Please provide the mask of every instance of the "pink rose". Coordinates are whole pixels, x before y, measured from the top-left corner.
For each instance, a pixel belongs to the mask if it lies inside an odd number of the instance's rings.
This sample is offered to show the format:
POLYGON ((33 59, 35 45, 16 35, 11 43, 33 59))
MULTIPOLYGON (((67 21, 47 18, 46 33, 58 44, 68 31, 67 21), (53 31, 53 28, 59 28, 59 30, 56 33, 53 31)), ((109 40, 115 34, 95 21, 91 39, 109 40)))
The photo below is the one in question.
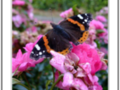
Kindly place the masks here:
POLYGON ((72 8, 71 8, 67 10, 61 13, 60 12, 60 17, 65 18, 72 16, 73 16, 73 12, 72 8))
POLYGON ((23 21, 22 22, 22 17, 20 15, 16 15, 12 17, 12 20, 17 28, 21 26, 19 25, 21 25, 23 21))
POLYGON ((92 48, 89 48, 91 47, 87 44, 83 43, 84 44, 81 44, 77 46, 73 45, 73 47, 72 52, 76 54, 79 58, 79 60, 80 58, 79 63, 90 63, 91 69, 91 73, 94 74, 98 71, 100 70, 102 63, 96 50, 92 48))
POLYGON ((107 21, 105 17, 100 15, 96 17, 97 20, 102 22, 106 22, 107 21))
POLYGON ((25 5, 25 1, 21 0, 14 0, 12 3, 12 5, 16 5, 21 6, 25 5))
POLYGON ((90 27, 95 27, 95 29, 104 29, 104 26, 102 22, 101 24, 101 22, 96 20, 92 20, 90 23, 90 27))

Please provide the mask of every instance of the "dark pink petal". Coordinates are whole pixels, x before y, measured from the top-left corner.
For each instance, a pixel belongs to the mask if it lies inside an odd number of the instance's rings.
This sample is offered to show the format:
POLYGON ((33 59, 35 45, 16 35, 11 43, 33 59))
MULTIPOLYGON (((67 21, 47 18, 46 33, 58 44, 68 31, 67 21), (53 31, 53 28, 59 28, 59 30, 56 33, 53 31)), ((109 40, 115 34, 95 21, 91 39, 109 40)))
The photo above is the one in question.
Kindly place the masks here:
POLYGON ((35 64, 31 62, 25 62, 21 64, 18 70, 20 71, 24 71, 28 69, 30 67, 35 67, 35 64))
POLYGON ((26 44, 27 45, 23 48, 28 52, 31 52, 34 46, 34 43, 30 43, 26 44))
POLYGON ((17 59, 22 57, 22 52, 20 48, 17 53, 16 58, 17 59))

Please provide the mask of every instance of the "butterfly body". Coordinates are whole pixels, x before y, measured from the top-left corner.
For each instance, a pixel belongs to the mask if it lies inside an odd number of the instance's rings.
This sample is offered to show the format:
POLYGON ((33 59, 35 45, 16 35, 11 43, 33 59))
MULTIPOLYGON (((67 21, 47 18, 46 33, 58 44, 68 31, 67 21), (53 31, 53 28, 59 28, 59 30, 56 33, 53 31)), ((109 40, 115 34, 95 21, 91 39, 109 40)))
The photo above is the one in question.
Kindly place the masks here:
POLYGON ((76 46, 77 45, 84 42, 87 38, 88 37, 88 33, 89 23, 92 19, 90 14, 78 14, 78 15, 70 17, 71 18, 66 19, 63 21, 58 25, 51 23, 51 27, 52 25, 53 29, 49 30, 37 43, 33 49, 30 56, 31 58, 37 60, 42 57, 52 57, 51 53, 50 55, 50 50, 53 50, 64 55, 70 52, 70 50, 72 47, 71 43, 69 42, 73 42, 76 46))

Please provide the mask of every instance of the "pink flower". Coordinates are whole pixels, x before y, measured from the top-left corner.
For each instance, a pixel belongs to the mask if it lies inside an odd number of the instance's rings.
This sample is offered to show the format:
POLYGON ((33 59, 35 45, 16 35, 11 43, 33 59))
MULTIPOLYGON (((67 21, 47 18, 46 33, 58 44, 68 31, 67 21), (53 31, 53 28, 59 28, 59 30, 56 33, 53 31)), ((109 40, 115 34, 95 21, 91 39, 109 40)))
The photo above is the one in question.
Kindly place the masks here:
POLYGON ((87 63, 88 62, 91 66, 91 73, 94 74, 98 71, 100 70, 102 64, 100 60, 99 56, 96 50, 92 48, 89 48, 91 47, 87 44, 83 43, 84 44, 81 44, 77 46, 73 45, 73 47, 72 52, 76 54, 78 56, 80 60, 79 59, 79 63, 87 63))
POLYGON ((106 48, 102 47, 101 46, 100 51, 101 51, 106 54, 108 54, 108 52, 106 48))
MULTIPOLYGON (((53 56, 54 57, 50 60, 50 64, 54 67, 59 71, 64 74, 63 78, 64 79, 60 81, 57 85, 60 89, 67 90, 71 89, 82 90, 94 90, 94 89, 98 90, 102 90, 102 88, 98 83, 98 78, 99 77, 95 76, 95 72, 97 72, 99 70, 106 70, 107 68, 106 64, 102 63, 102 61, 100 61, 99 56, 96 50, 95 49, 91 49, 89 45, 85 44, 80 44, 83 45, 83 46, 79 46, 79 45, 75 47, 76 46, 73 46, 73 50, 75 49, 75 51, 73 51, 70 53, 65 56, 62 55, 53 51, 51 51, 51 53, 53 56), (81 52, 81 54, 78 53, 81 52), (82 56, 83 58, 80 57, 82 56), (82 47, 84 46, 84 48, 82 47), (93 54, 92 52, 93 50, 93 54), (84 55, 85 53, 85 57, 84 55), (76 48, 77 47, 79 48, 76 48), (92 70, 93 69, 95 70, 92 70)), ((56 80, 57 80, 59 75, 56 71, 55 81, 56 80)))
POLYGON ((73 16, 73 12, 72 8, 71 8, 67 10, 61 13, 60 12, 60 17, 65 18, 72 16, 73 16))
POLYGON ((95 42, 94 41, 96 38, 96 31, 94 27, 90 27, 89 30, 89 35, 87 41, 86 39, 86 43, 90 45, 91 48, 96 48, 97 46, 95 42))
POLYGON ((29 1, 31 4, 33 0, 29 0, 29 1))
MULTIPOLYGON (((16 56, 16 58, 12 58, 12 72, 14 72, 18 67, 19 65, 18 73, 20 71, 24 71, 29 68, 31 67, 35 67, 35 65, 43 61, 44 59, 45 58, 40 58, 40 59, 36 61, 37 60, 33 60, 30 58, 30 54, 34 46, 38 40, 34 43, 30 43, 26 44, 26 46, 24 48, 27 52, 23 54, 22 54, 21 50, 19 50, 16 56)), ((41 35, 39 35, 38 38, 39 39, 43 36, 41 35)))
POLYGON ((75 79, 71 73, 68 72, 64 74, 62 86, 66 88, 72 88, 70 89, 74 88, 76 90, 88 90, 87 86, 85 84, 81 79, 76 78, 75 79))
POLYGON ((42 38, 43 35, 39 35, 37 38, 36 42, 32 43, 25 44, 27 45, 23 48, 28 52, 31 52, 33 48, 40 38, 42 38))
POLYGON ((18 68, 18 73, 20 71, 24 71, 29 68, 31 67, 35 67, 36 64, 41 62, 45 59, 42 58, 36 61, 31 59, 30 58, 30 54, 31 53, 27 52, 23 54, 22 53, 20 49, 17 54, 16 58, 12 58, 12 72, 13 72, 18 68), (17 67, 19 66, 19 68, 17 67))
POLYGON ((99 33, 98 36, 104 38, 106 35, 107 37, 108 32, 107 29, 103 28, 102 30, 105 31, 103 33, 99 33))
POLYGON ((21 6, 25 5, 25 1, 21 0, 14 0, 12 3, 12 5, 16 5, 21 6))
POLYGON ((26 31, 31 32, 37 32, 37 27, 33 26, 28 28, 27 27, 26 31))
POLYGON ((90 23, 90 27, 95 27, 95 29, 104 29, 104 27, 103 23, 99 22, 101 21, 92 20, 90 23))
POLYGON ((107 21, 105 17, 100 15, 96 17, 97 20, 102 22, 106 22, 107 21))
POLYGON ((22 25, 22 17, 20 15, 16 15, 12 17, 12 19, 14 23, 17 28, 20 27, 21 23, 22 25))
POLYGON ((34 16, 33 12, 33 8, 32 5, 28 5, 28 9, 27 12, 30 19, 33 20, 33 16, 34 16))
POLYGON ((64 68, 64 64, 65 56, 62 55, 53 51, 50 51, 50 53, 55 57, 50 60, 50 64, 58 70, 63 73, 67 72, 66 71, 64 68))

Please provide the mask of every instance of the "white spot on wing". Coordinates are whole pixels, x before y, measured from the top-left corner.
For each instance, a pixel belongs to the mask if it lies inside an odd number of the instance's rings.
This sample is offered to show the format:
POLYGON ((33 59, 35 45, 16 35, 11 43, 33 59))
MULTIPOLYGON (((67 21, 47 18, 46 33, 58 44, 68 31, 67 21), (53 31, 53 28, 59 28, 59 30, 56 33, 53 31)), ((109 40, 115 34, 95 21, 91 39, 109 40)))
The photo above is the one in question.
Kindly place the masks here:
POLYGON ((83 20, 86 22, 87 22, 87 19, 83 20))
POLYGON ((43 50, 43 53, 45 53, 45 50, 43 50))
POLYGON ((83 19, 83 18, 80 14, 76 15, 81 19, 83 19))
POLYGON ((39 52, 39 55, 42 55, 42 52, 39 52))
POLYGON ((35 47, 37 50, 40 50, 40 48, 38 44, 36 44, 35 47))
POLYGON ((35 53, 33 51, 30 53, 35 53))

